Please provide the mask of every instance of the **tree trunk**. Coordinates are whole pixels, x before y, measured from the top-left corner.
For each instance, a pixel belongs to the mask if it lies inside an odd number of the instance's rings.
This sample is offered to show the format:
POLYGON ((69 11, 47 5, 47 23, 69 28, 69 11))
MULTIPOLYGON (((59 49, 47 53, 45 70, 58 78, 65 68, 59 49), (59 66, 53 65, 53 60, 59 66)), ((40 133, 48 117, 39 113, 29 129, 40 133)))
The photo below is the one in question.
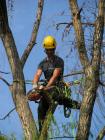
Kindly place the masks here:
POLYGON ((14 40, 12 36, 12 34, 9 28, 8 27, 8 32, 3 35, 2 38, 3 43, 6 51, 11 68, 13 76, 13 85, 11 85, 11 89, 10 87, 12 94, 13 100, 16 107, 16 110, 22 123, 23 129, 24 129, 25 139, 28 140, 35 140, 33 139, 37 140, 38 138, 38 134, 37 130, 32 113, 29 107, 28 102, 25 95, 26 91, 25 87, 23 71, 22 70, 20 61, 16 48, 14 40))
POLYGON ((97 18, 95 26, 94 39, 92 63, 90 63, 88 58, 87 57, 86 49, 85 48, 84 35, 81 23, 80 14, 80 13, 82 9, 79 10, 77 3, 77 0, 69 0, 69 3, 70 5, 73 18, 73 23, 76 35, 77 45, 78 50, 80 58, 81 63, 84 69, 85 75, 85 80, 84 95, 80 111, 80 116, 79 121, 77 134, 76 139, 79 140, 87 140, 89 136, 90 127, 91 123, 92 111, 93 111, 94 103, 96 98, 96 94, 99 83, 99 74, 101 55, 101 49, 103 37, 104 23, 104 17, 105 1, 103 0, 99 0, 99 7, 98 18, 97 18))
POLYGON ((91 122, 91 120, 93 109, 96 96, 96 92, 98 87, 99 79, 98 72, 96 76, 96 73, 94 71, 94 69, 91 65, 90 67, 86 68, 86 73, 85 71, 86 77, 85 83, 84 90, 85 88, 84 93, 84 95, 80 111, 80 115, 78 127, 77 138, 76 136, 77 140, 82 140, 80 139, 87 140, 88 140, 90 128, 91 122))
POLYGON ((39 27, 42 13, 44 0, 38 0, 38 7, 36 19, 33 30, 32 35, 30 42, 25 51, 23 55, 21 60, 20 60, 16 47, 14 39, 12 35, 12 33, 9 27, 8 18, 7 13, 6 0, 0 0, 0 36, 4 45, 9 62, 11 69, 13 77, 13 83, 10 87, 10 89, 12 93, 13 100, 16 107, 16 110, 19 116, 24 131, 25 137, 26 140, 37 140, 38 138, 38 133, 36 125, 29 106, 28 101, 25 94, 26 94, 25 81, 23 72, 23 68, 28 57, 34 45, 36 40, 37 34, 39 27))

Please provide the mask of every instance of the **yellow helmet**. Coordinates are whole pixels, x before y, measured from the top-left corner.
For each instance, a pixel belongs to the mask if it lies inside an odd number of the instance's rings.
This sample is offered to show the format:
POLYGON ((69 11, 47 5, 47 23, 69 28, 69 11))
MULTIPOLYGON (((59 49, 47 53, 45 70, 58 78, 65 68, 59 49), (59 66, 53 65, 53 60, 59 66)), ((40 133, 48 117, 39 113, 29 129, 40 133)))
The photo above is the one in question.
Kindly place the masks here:
POLYGON ((50 36, 46 36, 43 41, 43 47, 46 49, 51 49, 56 48, 56 41, 54 37, 49 35, 50 36))

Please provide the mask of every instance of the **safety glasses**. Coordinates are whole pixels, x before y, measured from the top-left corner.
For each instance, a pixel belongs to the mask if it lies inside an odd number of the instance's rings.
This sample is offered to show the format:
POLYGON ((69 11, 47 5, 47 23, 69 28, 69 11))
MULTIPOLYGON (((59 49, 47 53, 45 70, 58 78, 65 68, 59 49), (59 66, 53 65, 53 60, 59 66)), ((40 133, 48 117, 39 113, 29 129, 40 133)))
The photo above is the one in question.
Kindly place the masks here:
POLYGON ((55 51, 55 47, 54 49, 45 49, 44 52, 47 53, 54 52, 55 51))

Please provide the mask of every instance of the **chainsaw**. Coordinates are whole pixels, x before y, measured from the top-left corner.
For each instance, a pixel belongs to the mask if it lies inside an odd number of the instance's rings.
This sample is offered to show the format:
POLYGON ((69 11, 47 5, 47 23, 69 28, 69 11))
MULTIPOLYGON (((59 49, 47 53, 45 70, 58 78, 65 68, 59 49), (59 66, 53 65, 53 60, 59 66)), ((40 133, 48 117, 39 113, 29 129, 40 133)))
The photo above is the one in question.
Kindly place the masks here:
MULTIPOLYGON (((46 88, 46 90, 41 89, 37 88, 29 90, 27 94, 27 96, 28 100, 38 102, 38 100, 40 100, 45 92, 45 91, 50 89, 54 87, 55 86, 51 86, 51 87, 46 88)), ((40 80, 38 83, 39 86, 46 86, 47 85, 47 81, 45 80, 40 80)))

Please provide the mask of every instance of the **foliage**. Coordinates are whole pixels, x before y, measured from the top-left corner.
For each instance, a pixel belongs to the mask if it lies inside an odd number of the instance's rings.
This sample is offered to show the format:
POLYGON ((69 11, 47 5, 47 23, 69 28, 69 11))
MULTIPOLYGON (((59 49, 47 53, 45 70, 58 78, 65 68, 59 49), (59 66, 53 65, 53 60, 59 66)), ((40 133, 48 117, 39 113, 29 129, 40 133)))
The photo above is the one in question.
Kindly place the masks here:
POLYGON ((0 138, 0 140, 7 140, 7 138, 5 136, 1 135, 0 138))
POLYGON ((16 136, 13 134, 9 135, 11 136, 1 135, 0 136, 0 140, 16 140, 16 136))

